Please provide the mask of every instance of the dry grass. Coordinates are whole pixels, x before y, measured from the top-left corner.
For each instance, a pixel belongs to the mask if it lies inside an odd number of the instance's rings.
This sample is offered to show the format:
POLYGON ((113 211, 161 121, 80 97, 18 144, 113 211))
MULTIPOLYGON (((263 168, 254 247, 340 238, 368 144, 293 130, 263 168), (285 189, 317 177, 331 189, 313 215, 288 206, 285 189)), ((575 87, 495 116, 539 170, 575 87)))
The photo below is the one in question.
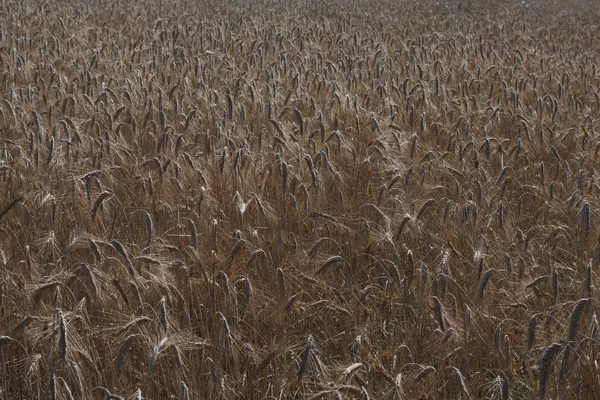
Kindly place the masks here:
POLYGON ((375 399, 489 398, 494 399, 567 398, 593 399, 599 393, 597 276, 600 262, 598 154, 600 139, 595 131, 600 113, 599 6, 593 1, 458 2, 408 1, 233 1, 224 6, 209 1, 47 2, 5 0, 0 2, 0 394, 3 399, 39 398, 232 399, 354 398, 375 399))

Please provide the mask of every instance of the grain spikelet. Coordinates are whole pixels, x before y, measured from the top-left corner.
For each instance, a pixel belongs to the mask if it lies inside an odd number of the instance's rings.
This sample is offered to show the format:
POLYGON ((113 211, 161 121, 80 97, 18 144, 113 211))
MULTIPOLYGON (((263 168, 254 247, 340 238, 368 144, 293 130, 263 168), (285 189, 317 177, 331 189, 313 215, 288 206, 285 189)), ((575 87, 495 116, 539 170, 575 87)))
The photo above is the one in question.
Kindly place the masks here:
POLYGON ((309 360, 314 349, 314 340, 312 335, 308 337, 303 350, 300 356, 300 362, 297 377, 298 380, 301 381, 306 370, 309 360))
POLYGON ((402 373, 398 373, 400 374, 397 374, 394 380, 395 388, 395 393, 396 397, 398 400, 402 400, 403 399, 405 394, 404 389, 402 383, 403 376, 402 373))
POLYGON ((590 331, 590 337, 593 339, 597 339, 598 337, 599 329, 600 329, 596 313, 595 311, 592 316, 591 326, 590 331))
POLYGON ((484 292, 487 284, 494 270, 488 270, 484 274, 479 287, 479 299, 483 299, 484 292))
POLYGON ((5 208, 0 211, 0 220, 17 204, 23 200, 23 197, 20 197, 10 202, 5 208))
POLYGON ((464 376, 463 375, 459 369, 454 367, 450 367, 453 369, 453 375, 457 386, 460 390, 467 398, 471 398, 471 397, 467 388, 464 376))
POLYGON ((436 369, 432 366, 426 366, 417 375, 414 380, 415 383, 421 380, 431 373, 436 372, 436 369))
POLYGON ((433 310, 435 319, 438 324, 439 328, 442 332, 445 332, 446 328, 444 320, 443 309, 441 303, 438 298, 434 296, 433 298, 432 296, 433 306, 433 310))
POLYGON ((167 314, 166 305, 166 301, 165 296, 162 296, 159 302, 159 318, 163 332, 166 333, 168 329, 167 314))
POLYGON ((301 291, 291 296, 286 303, 284 307, 284 309, 286 312, 291 310, 294 305, 299 297, 300 296, 304 293, 301 291))
POLYGON ((198 249, 198 239, 196 227, 193 221, 191 219, 189 220, 188 221, 188 228, 190 232, 190 245, 193 249, 197 251, 198 249))
POLYGON ((535 287, 541 283, 547 281, 548 277, 549 276, 542 276, 535 279, 531 282, 526 285, 526 288, 530 288, 535 287))
POLYGON ((362 399, 365 400, 370 400, 370 397, 368 392, 365 386, 361 386, 361 390, 363 395, 362 394, 362 399))
POLYGON ((343 375, 343 379, 345 379, 350 376, 355 372, 362 367, 363 367, 363 364, 361 363, 353 363, 344 370, 343 375))
POLYGON ((570 354, 570 349, 571 349, 569 344, 568 344, 564 346, 562 359, 559 372, 559 382, 564 382, 566 373, 569 366, 570 354))
POLYGON ((28 326, 33 322, 37 320, 38 320, 38 318, 34 316, 27 316, 20 322, 11 330, 11 334, 14 335, 28 326))
POLYGON ((270 119, 269 121, 280 135, 284 138, 285 138, 285 135, 280 125, 276 120, 270 119))
POLYGON ((590 261, 586 267, 586 271, 584 283, 584 292, 587 297, 591 297, 592 295, 592 260, 590 260, 590 261))
POLYGON ((309 217, 314 218, 322 218, 337 223, 338 221, 336 218, 330 215, 320 212, 311 212, 313 213, 309 214, 309 217))
POLYGON ((411 217, 409 215, 405 215, 401 221, 399 226, 394 237, 395 237, 395 240, 399 240, 398 239, 401 235, 404 228, 409 221, 411 221, 411 217))
POLYGON ((562 345, 558 343, 554 343, 546 349, 540 360, 539 365, 539 398, 542 400, 545 398, 547 390, 547 386, 553 359, 562 346, 562 345))
POLYGON ((590 207, 589 203, 586 199, 583 203, 582 210, 582 231, 585 238, 589 237, 590 229, 590 207))
POLYGON ((143 250, 142 249, 142 253, 147 254, 150 252, 151 244, 152 246, 153 229, 153 225, 152 220, 150 214, 146 211, 144 211, 144 216, 146 232, 146 237, 145 246, 143 250))
POLYGON ((409 284, 411 283, 414 277, 414 258, 413 254, 411 250, 407 250, 407 258, 406 275, 406 279, 409 284))
POLYGON ((98 287, 95 276, 94 278, 94 275, 87 264, 83 263, 80 266, 80 267, 88 281, 89 286, 90 284, 92 294, 94 297, 98 296, 98 287))
POLYGON ((317 270, 316 274, 319 274, 327 270, 327 268, 335 263, 342 262, 344 261, 342 257, 340 256, 333 256, 329 258, 328 258, 321 267, 317 270))
POLYGON ((131 260, 128 254, 121 243, 120 242, 116 240, 112 240, 110 243, 113 248, 121 255, 124 260, 125 265, 127 269, 127 270, 132 277, 134 276, 133 267, 131 260))
POLYGON ((181 399, 184 400, 188 400, 190 399, 189 395, 189 391, 188 387, 184 381, 181 381, 182 396, 181 399))
POLYGON ((354 340, 352 345, 351 347, 350 354, 352 359, 355 359, 359 351, 362 340, 362 335, 358 335, 354 340))
POLYGON ((92 221, 94 221, 96 217, 97 211, 99 208, 105 201, 113 196, 113 193, 108 191, 103 191, 103 192, 99 194, 93 205, 91 213, 91 217, 92 221))
POLYGON ((120 330, 120 332, 126 332, 130 329, 136 326, 137 326, 143 322, 147 322, 152 320, 149 317, 145 316, 142 316, 135 318, 123 326, 120 330))
POLYGON ((535 331, 537 324, 537 314, 534 314, 530 319, 528 326, 527 345, 528 349, 531 349, 535 340, 535 331))
POLYGON ((507 272, 510 274, 512 273, 512 262, 510 254, 506 253, 504 259, 507 272))
POLYGON ((56 376, 54 370, 53 372, 52 370, 49 384, 50 398, 52 400, 56 400, 56 376))
POLYGON ((256 249, 258 250, 253 251, 247 261, 246 264, 247 267, 252 265, 253 262, 260 256, 266 257, 266 255, 265 251, 261 249, 256 249))
POLYGON ((575 339, 578 332, 579 326, 579 322, 582 314, 589 300, 589 299, 585 298, 579 300, 576 304, 571 314, 570 319, 567 340, 569 342, 573 342, 575 339))
POLYGON ((164 337, 163 339, 156 344, 153 348, 149 364, 150 372, 154 372, 156 365, 157 360, 158 362, 158 357, 167 346, 168 342, 168 337, 164 337))
POLYGON ((88 241, 90 248, 94 256, 95 261, 96 263, 100 263, 101 259, 101 256, 98 247, 96 243, 93 239, 89 238, 88 241))
POLYGON ((434 204, 436 203, 434 199, 433 198, 429 198, 431 199, 426 200, 419 209, 415 216, 415 220, 417 220, 418 221, 425 211, 434 204))
POLYGON ((63 314, 61 310, 57 310, 57 332, 58 336, 57 339, 59 355, 62 360, 66 360, 68 349, 68 337, 66 323, 63 314))
POLYGON ((133 344, 133 340, 137 337, 141 335, 137 334, 131 334, 124 339, 119 348, 117 359, 117 365, 115 371, 115 375, 117 379, 120 376, 123 369, 123 367, 127 354, 133 344))

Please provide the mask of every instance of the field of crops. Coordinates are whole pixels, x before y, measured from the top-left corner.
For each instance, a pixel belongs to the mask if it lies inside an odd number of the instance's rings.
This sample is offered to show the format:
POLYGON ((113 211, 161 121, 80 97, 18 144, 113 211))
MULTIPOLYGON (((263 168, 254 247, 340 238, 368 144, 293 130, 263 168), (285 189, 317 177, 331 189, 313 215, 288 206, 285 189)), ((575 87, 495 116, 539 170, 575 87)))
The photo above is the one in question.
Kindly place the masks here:
POLYGON ((586 399, 600 399, 600 280, 600 127, 600 3, 593 1, 477 1, 258 0, 208 1, 162 0, 34 1, 0 0, 0 398, 5 399, 586 399))

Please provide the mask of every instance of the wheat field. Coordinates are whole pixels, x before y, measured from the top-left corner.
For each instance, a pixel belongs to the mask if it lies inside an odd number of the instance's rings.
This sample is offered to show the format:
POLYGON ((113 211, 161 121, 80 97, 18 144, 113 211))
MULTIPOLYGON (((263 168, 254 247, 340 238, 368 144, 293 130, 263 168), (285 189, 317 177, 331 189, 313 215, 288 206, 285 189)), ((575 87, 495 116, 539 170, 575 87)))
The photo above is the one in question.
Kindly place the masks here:
POLYGON ((600 117, 600 4, 592 1, 398 1, 232 0, 34 1, 0 0, 0 399, 599 399, 600 179, 597 175, 600 134, 595 131, 600 117))

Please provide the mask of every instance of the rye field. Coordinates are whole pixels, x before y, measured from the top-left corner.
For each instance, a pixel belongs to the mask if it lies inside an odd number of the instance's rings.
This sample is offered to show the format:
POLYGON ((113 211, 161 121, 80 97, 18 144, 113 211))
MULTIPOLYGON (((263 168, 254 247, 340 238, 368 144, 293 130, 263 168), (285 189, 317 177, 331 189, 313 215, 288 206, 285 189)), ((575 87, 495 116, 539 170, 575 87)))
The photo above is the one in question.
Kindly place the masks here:
POLYGON ((600 399, 600 176, 600 3, 593 1, 386 0, 276 1, 97 0, 0 0, 0 399, 600 399))

